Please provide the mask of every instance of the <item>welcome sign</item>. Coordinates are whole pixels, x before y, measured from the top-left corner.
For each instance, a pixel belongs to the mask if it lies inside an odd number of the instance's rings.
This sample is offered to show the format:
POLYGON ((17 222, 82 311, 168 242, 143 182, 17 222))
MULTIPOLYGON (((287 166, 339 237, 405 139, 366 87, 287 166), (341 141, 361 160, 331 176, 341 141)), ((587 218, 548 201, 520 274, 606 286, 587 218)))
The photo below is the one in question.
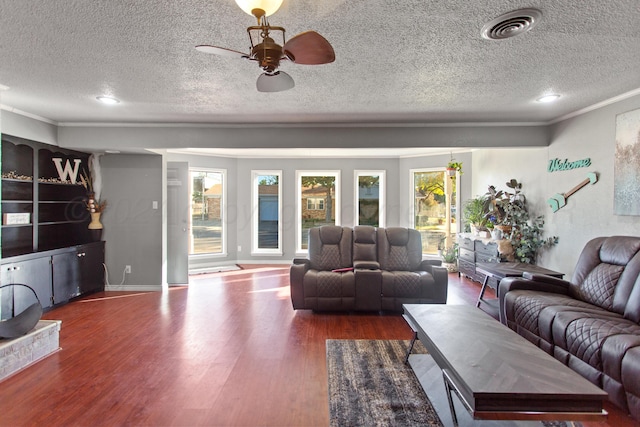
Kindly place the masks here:
POLYGON ((550 160, 548 166, 548 172, 552 172, 561 171, 571 170, 579 168, 583 168, 591 166, 591 159, 587 158, 571 162, 567 159, 562 160, 557 158, 556 159, 550 160))

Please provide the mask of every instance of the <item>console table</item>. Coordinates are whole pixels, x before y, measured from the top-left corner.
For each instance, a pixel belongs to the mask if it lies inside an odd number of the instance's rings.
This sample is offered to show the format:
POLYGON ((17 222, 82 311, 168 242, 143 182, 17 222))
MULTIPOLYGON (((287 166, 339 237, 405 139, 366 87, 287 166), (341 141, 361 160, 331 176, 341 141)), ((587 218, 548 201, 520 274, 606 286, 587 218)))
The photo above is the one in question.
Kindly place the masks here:
POLYGON ((534 265, 525 263, 502 263, 480 262, 475 265, 476 271, 484 276, 482 287, 477 301, 476 306, 491 315, 497 319, 499 316, 499 305, 497 299, 484 299, 484 294, 486 290, 487 286, 496 289, 500 281, 506 277, 522 277, 524 272, 547 275, 562 279, 563 273, 558 272, 534 265))
POLYGON ((420 304, 403 304, 406 319, 430 354, 412 354, 409 360, 413 368, 423 358, 432 358, 442 371, 453 421, 457 426, 457 419, 451 395, 456 394, 474 419, 501 420, 594 420, 601 421, 606 414, 603 408, 607 393, 594 385, 571 369, 524 338, 475 307, 467 306, 420 304))

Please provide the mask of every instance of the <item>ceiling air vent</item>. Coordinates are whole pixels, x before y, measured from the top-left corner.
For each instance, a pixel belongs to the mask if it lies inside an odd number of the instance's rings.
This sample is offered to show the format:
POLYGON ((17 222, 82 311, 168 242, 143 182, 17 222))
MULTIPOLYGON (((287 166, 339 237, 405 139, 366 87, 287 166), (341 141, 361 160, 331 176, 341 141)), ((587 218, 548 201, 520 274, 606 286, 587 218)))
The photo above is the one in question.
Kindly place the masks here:
POLYGON ((513 11, 500 16, 485 24, 482 29, 482 37, 486 39, 497 40, 513 37, 531 30, 538 23, 542 16, 542 12, 536 9, 528 8, 513 11))

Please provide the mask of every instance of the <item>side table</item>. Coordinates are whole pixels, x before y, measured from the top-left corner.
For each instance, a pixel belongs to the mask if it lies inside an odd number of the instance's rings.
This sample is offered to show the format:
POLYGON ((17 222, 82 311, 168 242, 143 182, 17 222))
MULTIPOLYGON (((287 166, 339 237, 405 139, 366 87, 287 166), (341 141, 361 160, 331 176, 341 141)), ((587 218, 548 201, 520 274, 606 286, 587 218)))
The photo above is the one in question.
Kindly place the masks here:
POLYGON ((498 320, 499 314, 499 308, 498 299, 484 299, 483 297, 489 282, 489 278, 496 278, 496 288, 504 277, 522 277, 524 272, 547 275, 562 279, 565 274, 534 265, 525 263, 498 263, 480 262, 476 264, 476 271, 485 276, 479 296, 477 301, 476 306, 489 314, 498 320))

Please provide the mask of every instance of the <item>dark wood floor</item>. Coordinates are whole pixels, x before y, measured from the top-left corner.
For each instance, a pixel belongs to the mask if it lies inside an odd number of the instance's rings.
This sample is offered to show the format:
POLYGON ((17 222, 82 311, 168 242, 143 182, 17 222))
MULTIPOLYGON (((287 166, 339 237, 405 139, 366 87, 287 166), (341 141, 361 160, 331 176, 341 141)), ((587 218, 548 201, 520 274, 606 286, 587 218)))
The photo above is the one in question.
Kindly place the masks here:
MULTIPOLYGON (((288 266, 245 266, 245 270, 194 276, 189 287, 172 288, 166 293, 100 293, 45 313, 45 318, 62 320, 60 351, 0 383, 0 426, 162 426, 167 425, 188 426, 209 425, 234 426, 328 426, 328 407, 325 339, 410 339, 411 333, 401 316, 370 314, 321 314, 292 310, 288 290, 288 266)), ((479 284, 450 275, 449 304, 473 304, 479 290, 479 284)), ((591 426, 639 426, 614 408, 608 407, 611 413, 608 422, 587 424, 591 426)))

